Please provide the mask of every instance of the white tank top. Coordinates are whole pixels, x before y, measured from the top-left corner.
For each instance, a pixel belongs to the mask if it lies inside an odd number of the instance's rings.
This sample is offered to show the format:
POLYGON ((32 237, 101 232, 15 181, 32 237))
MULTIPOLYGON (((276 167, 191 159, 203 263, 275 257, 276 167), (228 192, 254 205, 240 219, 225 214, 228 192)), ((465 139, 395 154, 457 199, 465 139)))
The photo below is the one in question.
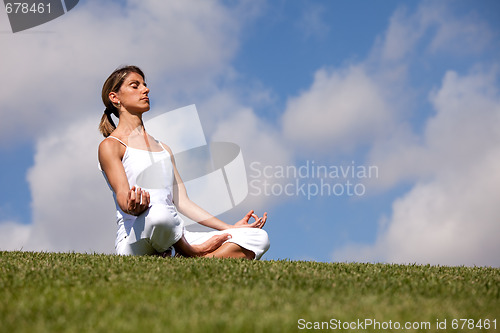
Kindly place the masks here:
MULTIPOLYGON (((158 152, 154 152, 130 147, 118 138, 111 136, 107 137, 117 140, 126 147, 122 162, 128 181, 130 187, 135 186, 145 190, 150 193, 150 204, 161 204, 173 207, 175 209, 173 202, 173 187, 174 175, 172 162, 170 153, 161 145, 163 150, 158 152)), ((113 192, 113 196, 116 208, 116 215, 118 227, 116 243, 117 243, 129 234, 136 217, 122 211, 118 205, 116 195, 112 189, 104 172, 101 170, 105 178, 108 185, 113 192)))

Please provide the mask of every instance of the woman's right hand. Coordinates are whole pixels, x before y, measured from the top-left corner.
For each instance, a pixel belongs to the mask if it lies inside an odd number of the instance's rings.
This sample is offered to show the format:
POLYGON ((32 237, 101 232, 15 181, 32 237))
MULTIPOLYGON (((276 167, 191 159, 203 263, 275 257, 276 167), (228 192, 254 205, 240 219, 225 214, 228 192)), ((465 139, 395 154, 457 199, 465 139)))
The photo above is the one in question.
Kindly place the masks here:
POLYGON ((138 187, 133 186, 128 192, 127 203, 127 208, 126 213, 132 215, 137 216, 139 215, 149 208, 150 202, 150 193, 138 187))
POLYGON ((216 250, 226 241, 231 238, 231 235, 226 233, 226 234, 217 235, 213 236, 209 239, 203 243, 196 245, 192 245, 193 250, 196 254, 193 256, 204 256, 216 250))

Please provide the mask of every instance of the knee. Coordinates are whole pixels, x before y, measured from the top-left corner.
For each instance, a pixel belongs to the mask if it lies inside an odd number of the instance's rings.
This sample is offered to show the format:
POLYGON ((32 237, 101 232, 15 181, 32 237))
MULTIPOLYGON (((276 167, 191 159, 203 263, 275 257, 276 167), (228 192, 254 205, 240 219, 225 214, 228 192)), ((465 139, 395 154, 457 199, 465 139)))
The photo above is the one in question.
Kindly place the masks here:
POLYGON ((175 210, 165 205, 152 205, 148 210, 145 217, 146 223, 149 227, 154 229, 169 230, 173 230, 182 227, 182 221, 175 210))
POLYGON ((270 240, 268 234, 265 230, 261 229, 260 229, 262 233, 262 237, 263 241, 262 240, 264 251, 267 251, 270 247, 270 240))
POLYGON ((265 230, 261 229, 249 228, 251 229, 245 229, 241 230, 245 233, 246 233, 247 241, 257 250, 263 253, 264 253, 268 250, 271 245, 270 241, 269 240, 269 236, 265 230))
POLYGON ((152 205, 147 213, 145 217, 146 221, 145 232, 145 237, 149 239, 151 246, 158 252, 163 252, 178 241, 182 237, 183 231, 183 222, 175 210, 171 207, 164 205, 152 205))
POLYGON ((255 259, 258 260, 269 250, 270 246, 270 242, 268 234, 265 230, 261 229, 254 229, 254 233, 255 259))

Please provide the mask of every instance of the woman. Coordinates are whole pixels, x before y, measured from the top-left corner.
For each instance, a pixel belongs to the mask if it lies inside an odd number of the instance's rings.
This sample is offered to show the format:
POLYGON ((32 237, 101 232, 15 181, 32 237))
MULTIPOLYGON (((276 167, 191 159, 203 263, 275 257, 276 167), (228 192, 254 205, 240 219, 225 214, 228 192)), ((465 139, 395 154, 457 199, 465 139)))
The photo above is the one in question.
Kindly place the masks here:
POLYGON ((242 219, 233 225, 229 225, 206 212, 190 200, 176 167, 173 155, 169 147, 157 141, 147 133, 142 120, 142 115, 150 109, 149 90, 145 82, 145 74, 136 66, 127 66, 115 70, 104 83, 102 91, 102 100, 106 107, 100 123, 99 129, 106 139, 100 143, 98 153, 100 167, 113 195, 117 211, 117 219, 118 229, 115 247, 118 254, 127 255, 141 255, 168 254, 173 246, 178 253, 185 256, 202 256, 224 258, 237 258, 258 259, 270 248, 267 233, 262 229, 267 219, 267 212, 260 218, 251 211, 242 219), (162 185, 146 189, 137 186, 137 177, 154 167, 156 175, 162 185), (177 211, 205 226, 218 230, 211 232, 190 232, 185 230, 183 222, 177 211), (111 114, 119 118, 118 127, 114 123, 111 114), (248 223, 251 217, 256 220, 252 223, 248 223))

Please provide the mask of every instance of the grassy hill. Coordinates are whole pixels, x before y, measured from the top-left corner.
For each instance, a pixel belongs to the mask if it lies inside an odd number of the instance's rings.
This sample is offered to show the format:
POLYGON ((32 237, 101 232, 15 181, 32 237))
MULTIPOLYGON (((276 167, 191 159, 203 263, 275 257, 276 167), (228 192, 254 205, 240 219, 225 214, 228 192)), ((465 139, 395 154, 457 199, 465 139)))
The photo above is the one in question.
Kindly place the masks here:
POLYGON ((500 331, 500 270, 495 268, 305 262, 297 261, 255 261, 145 257, 132 257, 62 253, 0 252, 0 332, 285 332, 310 331, 314 328, 322 328, 326 331, 336 331, 349 326, 351 332, 375 331, 380 332, 400 331, 407 325, 414 327, 413 332, 437 331, 440 324, 441 332, 500 331))

